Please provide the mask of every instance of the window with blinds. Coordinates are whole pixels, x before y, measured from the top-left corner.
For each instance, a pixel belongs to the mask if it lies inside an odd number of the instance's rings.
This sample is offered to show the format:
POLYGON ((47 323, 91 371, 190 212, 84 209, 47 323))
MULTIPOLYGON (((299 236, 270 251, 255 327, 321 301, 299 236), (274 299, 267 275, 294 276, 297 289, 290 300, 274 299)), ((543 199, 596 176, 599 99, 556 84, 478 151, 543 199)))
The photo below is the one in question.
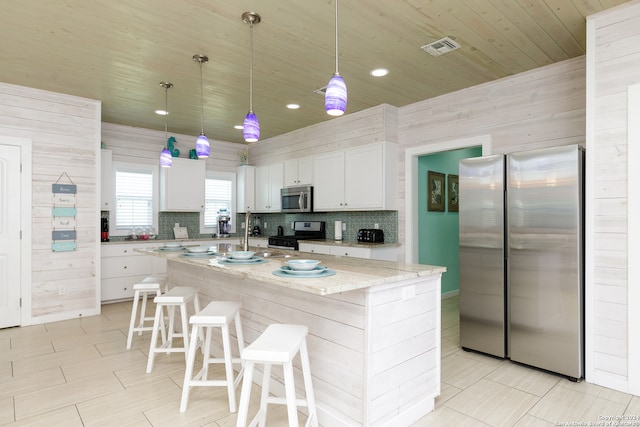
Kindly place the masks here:
POLYGON ((214 232, 217 228, 217 222, 220 210, 225 209, 230 217, 232 232, 235 230, 234 220, 235 210, 235 174, 218 172, 214 173, 209 172, 207 176, 205 184, 205 206, 204 210, 201 214, 201 233, 214 232))
POLYGON ((232 182, 228 180, 214 179, 206 179, 205 192, 205 211, 204 216, 205 228, 213 227, 217 228, 217 224, 218 214, 221 209, 226 209, 230 216, 233 212, 231 204, 232 198, 232 182))
POLYGON ((154 205, 153 200, 154 180, 153 171, 146 168, 141 168, 130 167, 126 168, 116 168, 115 173, 115 195, 116 201, 115 224, 115 231, 127 231, 140 227, 151 227, 155 224, 154 217, 154 205))

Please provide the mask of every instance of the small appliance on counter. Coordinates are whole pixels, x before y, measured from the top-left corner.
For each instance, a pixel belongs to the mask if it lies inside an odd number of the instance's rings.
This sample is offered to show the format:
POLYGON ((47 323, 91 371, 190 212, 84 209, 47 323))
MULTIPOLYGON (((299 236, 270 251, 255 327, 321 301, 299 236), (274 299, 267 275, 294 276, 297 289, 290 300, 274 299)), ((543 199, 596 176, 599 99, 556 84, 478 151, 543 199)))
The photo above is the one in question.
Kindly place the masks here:
POLYGON ((105 217, 101 217, 101 242, 109 242, 109 218, 105 217))
POLYGON ((218 237, 224 238, 229 237, 231 229, 230 218, 228 211, 225 209, 220 209, 218 217, 218 237))
POLYGON ((255 225, 252 230, 252 236, 257 237, 257 236, 261 236, 261 230, 259 226, 257 225, 255 225))
POLYGON ((326 238, 325 225, 325 221, 294 221, 294 235, 286 235, 270 236, 268 239, 268 247, 272 248, 296 250, 299 248, 298 243, 299 240, 321 240, 326 238))
POLYGON ((357 241, 361 243, 384 243, 384 235, 383 230, 379 229, 360 229, 357 233, 357 241))

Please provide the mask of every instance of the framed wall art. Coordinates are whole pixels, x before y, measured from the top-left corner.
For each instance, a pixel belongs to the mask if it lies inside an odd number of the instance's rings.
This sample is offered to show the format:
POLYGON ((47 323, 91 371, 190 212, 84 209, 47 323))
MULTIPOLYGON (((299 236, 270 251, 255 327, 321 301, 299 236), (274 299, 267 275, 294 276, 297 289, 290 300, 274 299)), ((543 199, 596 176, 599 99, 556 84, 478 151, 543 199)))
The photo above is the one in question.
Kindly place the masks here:
POLYGON ((459 196, 458 175, 450 174, 447 177, 447 188, 448 212, 459 212, 459 196))
POLYGON ((428 171, 427 176, 427 210, 430 211, 445 212, 445 175, 442 173, 432 171, 428 171))

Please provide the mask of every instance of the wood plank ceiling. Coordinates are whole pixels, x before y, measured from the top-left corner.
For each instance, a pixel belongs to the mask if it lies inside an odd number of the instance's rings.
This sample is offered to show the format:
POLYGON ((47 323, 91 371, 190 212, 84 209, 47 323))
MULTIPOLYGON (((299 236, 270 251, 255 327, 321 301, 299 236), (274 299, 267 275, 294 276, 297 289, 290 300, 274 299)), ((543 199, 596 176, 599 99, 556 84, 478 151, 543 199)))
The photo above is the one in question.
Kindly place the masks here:
MULTIPOLYGON (((205 132, 210 139, 242 143, 242 134, 232 126, 241 124, 249 108, 249 26, 241 21, 243 11, 256 11, 263 21, 254 27, 254 110, 260 120, 264 139, 330 119, 324 112, 323 97, 313 91, 326 85, 335 69, 335 0, 121 0, 99 1, 75 0, 24 0, 3 2, 0 18, 0 81, 30 87, 101 100, 103 122, 164 130, 164 118, 153 111, 164 108, 165 92, 158 82, 169 81, 175 85, 169 92, 169 132, 196 135, 200 133, 200 77, 198 64, 191 59, 195 53, 208 54, 209 62, 203 65, 205 132), (287 110, 288 102, 302 105, 299 110, 287 110)), ((586 49, 585 17, 625 2, 625 0, 344 0, 339 3, 339 69, 347 83, 349 96, 347 114, 384 103, 398 107, 584 54, 586 49), (448 35, 463 47, 445 55, 432 57, 419 48, 448 35), (390 69, 388 77, 372 78, 368 71, 378 67, 390 69)))

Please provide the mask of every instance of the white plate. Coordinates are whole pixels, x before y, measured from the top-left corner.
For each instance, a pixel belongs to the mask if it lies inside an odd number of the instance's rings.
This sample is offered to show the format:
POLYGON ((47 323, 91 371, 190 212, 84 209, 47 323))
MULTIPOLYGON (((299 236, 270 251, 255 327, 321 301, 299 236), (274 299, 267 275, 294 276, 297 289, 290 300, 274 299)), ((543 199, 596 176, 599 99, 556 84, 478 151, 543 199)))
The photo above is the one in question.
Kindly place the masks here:
POLYGON ((235 263, 242 264, 255 263, 259 262, 264 259, 263 258, 257 257, 253 257, 248 259, 244 259, 224 258, 220 261, 222 261, 230 263, 235 263))
POLYGON ((257 258, 241 260, 225 258, 221 258, 223 259, 217 260, 217 263, 221 264, 240 265, 253 265, 265 263, 268 263, 268 261, 262 258, 257 258))
POLYGON ((157 249, 160 251, 165 251, 170 252, 179 251, 183 251, 184 249, 184 247, 177 246, 179 247, 161 247, 157 249))
MULTIPOLYGON (((305 279, 313 279, 336 275, 336 271, 327 268, 323 270, 318 274, 306 275, 298 275, 286 273, 281 269, 275 270, 271 273, 276 276, 291 279, 298 279, 296 280, 305 279)), ((309 274, 309 271, 304 272, 309 274)))
POLYGON ((208 252, 202 253, 186 252, 188 253, 184 253, 180 256, 189 257, 195 257, 193 258, 202 257, 211 257, 217 255, 214 253, 208 252))
POLYGON ((316 260, 308 259, 291 259, 286 261, 286 265, 290 267, 292 270, 305 271, 310 271, 315 270, 316 266, 320 264, 320 261, 316 260))
POLYGON ((323 273, 328 268, 325 266, 317 266, 312 270, 295 270, 286 265, 281 267, 281 271, 289 275, 308 276, 313 276, 318 275, 323 273))
POLYGON ((255 252, 251 251, 230 251, 227 256, 231 259, 241 260, 245 260, 252 259, 254 256, 255 252))
POLYGON ((188 247, 186 248, 189 253, 205 253, 210 252, 210 251, 208 247, 200 246, 198 247, 188 247))

